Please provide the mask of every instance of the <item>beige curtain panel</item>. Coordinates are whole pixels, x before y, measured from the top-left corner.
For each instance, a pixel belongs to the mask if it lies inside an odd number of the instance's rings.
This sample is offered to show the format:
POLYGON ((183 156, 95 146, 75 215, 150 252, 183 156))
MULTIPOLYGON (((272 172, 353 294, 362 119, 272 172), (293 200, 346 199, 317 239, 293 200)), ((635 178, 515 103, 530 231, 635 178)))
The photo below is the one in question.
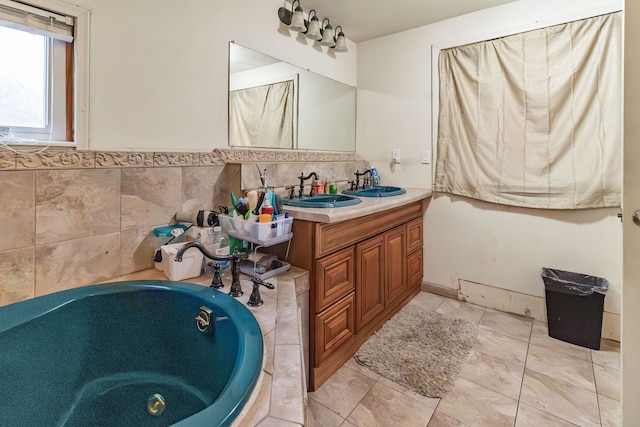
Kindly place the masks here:
POLYGON ((620 206, 622 175, 622 18, 619 12, 479 43, 443 50, 439 57, 440 105, 435 190, 502 204, 537 208, 566 209, 620 206))
POLYGON ((229 107, 229 141, 231 146, 255 146, 271 148, 293 148, 293 119, 294 97, 294 80, 287 81, 230 92, 229 107))

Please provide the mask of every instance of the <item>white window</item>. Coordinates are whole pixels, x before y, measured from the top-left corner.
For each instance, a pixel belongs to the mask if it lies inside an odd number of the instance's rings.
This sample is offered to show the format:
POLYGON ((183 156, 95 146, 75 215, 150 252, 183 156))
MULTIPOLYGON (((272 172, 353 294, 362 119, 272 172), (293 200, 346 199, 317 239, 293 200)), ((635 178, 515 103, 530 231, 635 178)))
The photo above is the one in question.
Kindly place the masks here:
POLYGON ((89 11, 55 0, 35 0, 30 4, 8 0, 0 0, 0 55, 2 66, 0 70, 0 145, 49 144, 74 145, 80 148, 87 148, 88 84, 88 57, 89 11))

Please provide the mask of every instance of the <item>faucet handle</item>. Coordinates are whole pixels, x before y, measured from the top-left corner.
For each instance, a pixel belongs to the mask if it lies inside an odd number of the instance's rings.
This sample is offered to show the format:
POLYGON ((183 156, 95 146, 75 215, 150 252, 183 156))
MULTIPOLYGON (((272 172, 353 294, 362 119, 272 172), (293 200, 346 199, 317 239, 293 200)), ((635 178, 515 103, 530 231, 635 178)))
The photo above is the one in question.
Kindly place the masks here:
POLYGON ((291 185, 292 186, 287 186, 286 185, 285 190, 289 191, 288 199, 293 199, 295 196, 295 186, 291 185))

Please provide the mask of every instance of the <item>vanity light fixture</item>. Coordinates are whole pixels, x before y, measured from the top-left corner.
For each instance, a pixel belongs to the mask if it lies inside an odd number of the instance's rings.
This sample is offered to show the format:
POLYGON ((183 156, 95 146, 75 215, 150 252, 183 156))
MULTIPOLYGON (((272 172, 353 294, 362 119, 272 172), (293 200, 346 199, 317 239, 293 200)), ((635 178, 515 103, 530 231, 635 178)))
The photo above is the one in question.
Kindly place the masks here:
POLYGON ((319 42, 321 45, 333 48, 335 52, 345 52, 348 50, 346 44, 346 38, 341 26, 336 27, 336 31, 333 30, 329 18, 324 18, 321 25, 315 9, 310 10, 308 16, 308 21, 304 19, 304 12, 300 5, 300 0, 294 0, 291 4, 291 10, 285 7, 279 7, 278 12, 279 20, 291 30, 305 34, 307 38, 319 42))
POLYGON ((328 18, 325 18, 322 22, 322 39, 320 42, 321 45, 330 47, 334 47, 336 44, 334 37, 334 31, 332 27, 328 18), (325 21, 328 23, 325 25, 325 21))
POLYGON ((346 38, 342 30, 342 26, 337 26, 335 32, 337 35, 335 42, 334 50, 337 52, 345 52, 348 50, 346 44, 346 38), (338 29, 340 29, 339 33, 338 29))
POLYGON ((307 29, 306 37, 316 41, 320 41, 322 39, 322 35, 320 29, 320 24, 319 20, 317 16, 317 12, 313 9, 309 11, 308 31, 307 29), (312 18, 312 13, 314 14, 312 18))

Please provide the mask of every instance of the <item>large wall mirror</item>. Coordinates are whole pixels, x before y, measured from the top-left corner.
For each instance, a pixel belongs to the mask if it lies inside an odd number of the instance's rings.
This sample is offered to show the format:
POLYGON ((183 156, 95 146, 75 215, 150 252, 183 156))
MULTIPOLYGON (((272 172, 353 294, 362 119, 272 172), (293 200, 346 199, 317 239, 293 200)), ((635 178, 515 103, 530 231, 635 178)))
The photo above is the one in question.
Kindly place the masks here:
POLYGON ((356 88, 295 66, 231 42, 229 52, 229 146, 234 147, 251 147, 355 152, 356 106, 356 88))

